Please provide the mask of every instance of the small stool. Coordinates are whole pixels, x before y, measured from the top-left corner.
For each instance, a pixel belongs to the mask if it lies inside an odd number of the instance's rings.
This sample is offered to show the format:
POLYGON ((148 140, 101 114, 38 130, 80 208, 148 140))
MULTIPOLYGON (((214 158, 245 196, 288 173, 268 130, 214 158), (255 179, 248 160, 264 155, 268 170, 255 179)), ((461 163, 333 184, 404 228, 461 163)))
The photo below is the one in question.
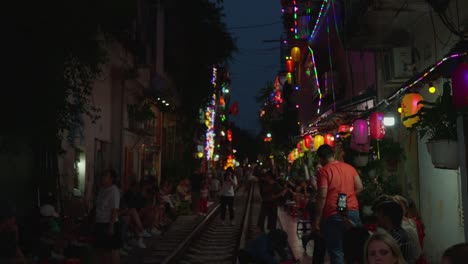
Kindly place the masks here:
POLYGON ((302 219, 298 219, 297 224, 296 232, 298 233, 300 232, 304 233, 309 230, 311 230, 312 222, 312 220, 302 219))

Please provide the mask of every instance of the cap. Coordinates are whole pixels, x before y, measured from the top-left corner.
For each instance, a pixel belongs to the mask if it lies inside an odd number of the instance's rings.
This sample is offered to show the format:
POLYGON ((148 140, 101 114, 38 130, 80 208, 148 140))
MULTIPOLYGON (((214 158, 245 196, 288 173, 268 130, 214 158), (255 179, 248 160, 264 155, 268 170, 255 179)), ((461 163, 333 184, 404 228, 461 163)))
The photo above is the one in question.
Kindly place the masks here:
POLYGON ((40 214, 45 217, 59 217, 59 215, 55 210, 55 209, 52 205, 48 204, 44 205, 40 208, 40 214))

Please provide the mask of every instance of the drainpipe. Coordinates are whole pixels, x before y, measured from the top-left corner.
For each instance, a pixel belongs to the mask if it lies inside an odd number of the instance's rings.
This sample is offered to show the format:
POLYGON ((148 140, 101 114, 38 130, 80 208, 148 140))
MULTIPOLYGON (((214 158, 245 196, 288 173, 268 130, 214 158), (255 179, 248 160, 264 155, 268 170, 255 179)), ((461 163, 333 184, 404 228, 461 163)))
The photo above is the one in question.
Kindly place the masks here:
POLYGON ((463 115, 457 116, 457 127, 459 158, 460 167, 461 189, 461 204, 458 209, 459 217, 463 222, 464 229, 465 241, 468 241, 468 218, 464 216, 463 212, 468 212, 468 174, 467 167, 468 163, 467 156, 467 140, 465 132, 468 128, 468 124, 465 119, 463 115))

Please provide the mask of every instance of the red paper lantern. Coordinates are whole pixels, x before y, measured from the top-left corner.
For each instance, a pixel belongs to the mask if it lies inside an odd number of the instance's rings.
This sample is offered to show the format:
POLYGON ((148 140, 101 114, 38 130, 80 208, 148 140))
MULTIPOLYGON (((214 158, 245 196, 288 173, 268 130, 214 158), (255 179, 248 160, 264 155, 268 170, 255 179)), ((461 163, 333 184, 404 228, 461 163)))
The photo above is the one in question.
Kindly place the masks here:
POLYGON ((384 138, 385 134, 385 127, 383 123, 384 115, 382 112, 373 112, 370 116, 369 121, 370 131, 370 135, 372 139, 380 140, 384 138))
POLYGON ((463 63, 458 65, 452 75, 452 99, 454 104, 457 109, 460 109, 468 106, 468 63, 463 63))
POLYGON ((338 133, 349 133, 350 131, 350 126, 346 125, 340 125, 338 128, 338 133))
POLYGON ((324 138, 324 144, 326 144, 332 147, 336 146, 335 145, 335 139, 333 135, 331 134, 326 134, 324 138))
POLYGON ((313 143, 312 137, 311 135, 308 135, 304 136, 304 144, 307 149, 310 149, 312 146, 312 141, 313 143))
POLYGON ((356 144, 364 144, 368 143, 369 129, 367 121, 362 119, 358 119, 354 121, 352 135, 356 144))
POLYGON ((302 150, 301 144, 299 141, 296 146, 297 146, 297 150, 299 154, 303 151, 302 150))
POLYGON ((286 61, 286 68, 288 73, 290 73, 294 72, 294 61, 289 59, 287 60, 286 61))

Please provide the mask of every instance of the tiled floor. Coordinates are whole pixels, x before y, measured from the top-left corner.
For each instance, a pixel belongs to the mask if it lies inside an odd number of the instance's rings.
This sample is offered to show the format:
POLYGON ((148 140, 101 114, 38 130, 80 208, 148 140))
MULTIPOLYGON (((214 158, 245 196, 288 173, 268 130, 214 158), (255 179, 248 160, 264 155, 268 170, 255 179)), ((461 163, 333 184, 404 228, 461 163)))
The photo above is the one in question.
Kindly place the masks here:
POLYGON ((312 257, 306 253, 312 254, 312 251, 305 252, 304 247, 303 249, 300 233, 298 235, 296 231, 297 225, 297 218, 294 218, 289 215, 283 210, 279 208, 278 215, 279 221, 282 227, 288 234, 288 238, 290 246, 295 258, 299 259, 298 263, 303 264, 307 263, 308 264, 312 263, 312 257))

